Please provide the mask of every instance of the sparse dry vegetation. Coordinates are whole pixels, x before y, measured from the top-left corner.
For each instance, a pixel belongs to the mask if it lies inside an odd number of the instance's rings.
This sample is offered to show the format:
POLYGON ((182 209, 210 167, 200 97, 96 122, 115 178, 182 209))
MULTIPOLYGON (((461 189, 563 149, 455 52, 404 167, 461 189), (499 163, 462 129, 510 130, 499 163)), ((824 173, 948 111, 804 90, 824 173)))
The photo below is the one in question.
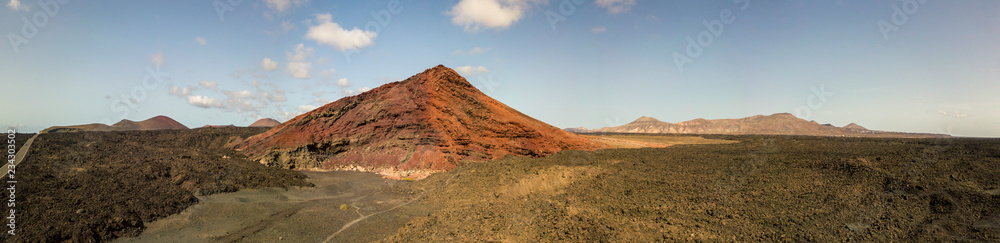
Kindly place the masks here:
MULTIPOLYGON (((859 241, 1000 241, 1000 197, 995 193, 1000 183, 1000 139, 888 139, 776 136, 704 136, 713 139, 739 140, 739 143, 708 145, 680 145, 663 148, 609 149, 592 152, 564 151, 550 157, 536 159, 513 157, 498 161, 468 165, 456 171, 434 175, 426 180, 429 184, 458 173, 452 185, 428 197, 430 203, 439 207, 434 213, 414 219, 387 241, 560 241, 583 242, 606 241, 641 242, 691 240, 720 241, 812 241, 826 242, 859 241)), ((669 135, 619 135, 623 138, 641 138, 646 141, 670 141, 682 138, 669 135)))

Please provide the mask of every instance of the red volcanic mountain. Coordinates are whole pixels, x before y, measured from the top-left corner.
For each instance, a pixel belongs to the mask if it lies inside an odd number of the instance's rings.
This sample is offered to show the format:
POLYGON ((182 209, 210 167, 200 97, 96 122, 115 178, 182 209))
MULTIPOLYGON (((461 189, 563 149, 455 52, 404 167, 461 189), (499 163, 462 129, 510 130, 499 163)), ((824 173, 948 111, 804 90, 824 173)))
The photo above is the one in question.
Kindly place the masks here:
POLYGON ((253 123, 248 126, 250 127, 275 127, 281 124, 281 123, 274 119, 270 118, 265 118, 258 120, 253 123))
POLYGON ((269 165, 295 169, 318 170, 352 170, 375 171, 388 176, 411 176, 420 177, 432 172, 449 170, 464 162, 492 160, 511 155, 536 157, 549 155, 564 149, 591 150, 605 146, 531 118, 482 93, 452 69, 439 65, 402 81, 390 83, 358 95, 344 98, 294 118, 264 133, 249 138, 238 147, 252 158, 269 165))
POLYGON ((78 131, 121 131, 144 130, 174 130, 189 129, 188 127, 166 116, 161 115, 137 122, 125 119, 110 126, 104 124, 96 123, 83 125, 65 126, 54 126, 43 130, 39 133, 77 132, 78 131))

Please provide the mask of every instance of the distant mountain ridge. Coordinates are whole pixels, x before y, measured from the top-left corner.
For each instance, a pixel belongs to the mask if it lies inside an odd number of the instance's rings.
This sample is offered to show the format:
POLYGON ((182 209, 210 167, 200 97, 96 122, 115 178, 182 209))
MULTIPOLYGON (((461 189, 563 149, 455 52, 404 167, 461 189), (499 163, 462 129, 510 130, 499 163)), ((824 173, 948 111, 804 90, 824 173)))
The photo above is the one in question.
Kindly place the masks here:
POLYGON ((91 131, 114 131, 155 130, 178 130, 189 129, 188 127, 167 116, 160 115, 138 122, 124 119, 110 126, 99 123, 86 124, 82 125, 62 126, 55 126, 44 129, 39 133, 55 133, 68 132, 91 131))
POLYGON ((827 124, 820 124, 814 121, 807 121, 788 113, 777 113, 770 115, 757 115, 749 117, 736 119, 719 119, 709 120, 700 118, 677 123, 664 122, 654 118, 643 116, 628 124, 591 130, 580 128, 570 128, 565 130, 580 133, 660 133, 683 134, 734 134, 784 135, 833 136, 866 137, 946 137, 950 135, 940 134, 910 133, 878 131, 873 131, 854 123, 842 127, 838 127, 827 124))

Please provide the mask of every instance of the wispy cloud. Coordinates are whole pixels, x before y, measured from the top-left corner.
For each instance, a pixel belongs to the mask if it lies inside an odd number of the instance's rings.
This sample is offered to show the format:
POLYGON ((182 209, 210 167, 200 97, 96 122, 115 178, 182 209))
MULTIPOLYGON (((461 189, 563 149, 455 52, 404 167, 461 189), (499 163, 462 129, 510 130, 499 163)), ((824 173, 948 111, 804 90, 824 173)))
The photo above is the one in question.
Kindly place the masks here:
POLYGON ((313 48, 307 47, 300 43, 295 49, 294 52, 287 53, 287 57, 288 61, 286 68, 286 72, 293 77, 301 79, 307 79, 311 77, 309 73, 313 70, 312 63, 306 60, 308 57, 312 56, 313 48))
POLYGON ((217 90, 218 82, 214 81, 199 81, 199 86, 210 89, 215 90, 217 90))
POLYGON ((935 112, 939 114, 943 117, 965 118, 968 117, 968 114, 963 113, 956 111, 949 112, 944 110, 938 110, 935 112))
POLYGON ((595 4, 609 11, 610 13, 615 14, 626 12, 630 10, 636 4, 636 0, 595 0, 595 4))
POLYGON ((151 63, 157 66, 163 66, 161 65, 165 64, 165 59, 162 52, 158 52, 152 55, 151 55, 150 59, 151 63))
POLYGON ((7 5, 7 7, 15 11, 28 11, 30 6, 22 4, 19 0, 10 0, 10 1, 7 5))
POLYGON ((278 13, 282 13, 296 7, 301 6, 307 3, 307 0, 264 0, 265 3, 268 8, 278 12, 278 13))
POLYGON ((482 66, 459 66, 461 67, 456 67, 454 70, 465 76, 469 76, 477 74, 489 72, 489 71, 486 67, 482 66))

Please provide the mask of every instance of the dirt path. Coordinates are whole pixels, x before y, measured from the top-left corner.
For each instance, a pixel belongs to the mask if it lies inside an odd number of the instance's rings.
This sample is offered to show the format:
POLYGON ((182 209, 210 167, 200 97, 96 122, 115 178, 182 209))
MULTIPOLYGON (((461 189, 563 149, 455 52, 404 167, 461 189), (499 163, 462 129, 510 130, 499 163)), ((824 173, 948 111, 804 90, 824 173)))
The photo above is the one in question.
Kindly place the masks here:
POLYGON ((410 218, 409 208, 419 208, 423 206, 415 204, 425 193, 392 190, 398 185, 413 182, 386 180, 375 174, 362 172, 304 172, 316 186, 312 188, 295 188, 287 190, 272 188, 250 190, 199 197, 200 202, 179 214, 146 224, 147 228, 139 237, 123 239, 119 242, 253 242, 286 241, 299 242, 340 241, 344 239, 370 241, 380 239, 393 233, 410 218), (350 205, 353 210, 343 210, 339 207, 344 204, 350 205))
MULTIPOLYGON (((359 207, 353 203, 351 206, 356 209, 357 214, 361 216, 356 219, 351 221, 344 225, 336 232, 327 237, 323 242, 330 242, 330 240, 357 223, 369 218, 370 217, 395 210, 401 207, 409 205, 412 203, 417 201, 425 196, 428 192, 432 192, 448 186, 451 182, 458 174, 457 172, 450 177, 446 180, 444 184, 437 187, 433 189, 422 192, 412 199, 406 202, 385 210, 366 215, 361 212, 361 207, 359 207)), ((367 195, 362 197, 363 198, 371 195, 367 195)))
MULTIPOLYGON (((38 135, 39 134, 36 134, 30 138, 21 146, 16 153, 15 157, 16 157, 14 162, 13 164, 15 167, 20 164, 21 161, 23 161, 27 154, 29 150, 29 148, 35 139, 38 135)), ((9 161, 3 168, 7 168, 4 175, 5 177, 10 171, 9 167, 10 169, 11 164, 9 161)))
POLYGON ((341 197, 334 197, 334 198, 310 200, 293 206, 293 207, 280 211, 271 215, 267 218, 233 233, 230 233, 224 236, 216 238, 216 240, 224 242, 236 242, 248 236, 254 235, 264 229, 301 211, 302 209, 319 205, 323 202, 329 202, 341 197))

